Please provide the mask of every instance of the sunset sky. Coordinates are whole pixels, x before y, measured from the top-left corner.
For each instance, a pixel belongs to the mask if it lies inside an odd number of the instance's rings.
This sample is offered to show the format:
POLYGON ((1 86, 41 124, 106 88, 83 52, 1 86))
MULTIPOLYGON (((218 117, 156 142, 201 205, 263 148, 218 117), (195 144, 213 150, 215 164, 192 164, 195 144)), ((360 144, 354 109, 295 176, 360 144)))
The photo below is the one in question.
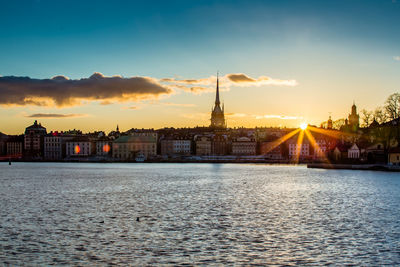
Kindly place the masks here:
POLYGON ((111 131, 118 125, 122 131, 134 128, 186 127, 209 125, 210 112, 215 98, 216 72, 220 72, 221 100, 225 103, 228 127, 281 126, 294 127, 303 122, 320 125, 331 113, 333 120, 347 117, 354 99, 359 109, 372 109, 383 104, 388 95, 400 91, 400 0, 369 0, 301 1, 291 0, 269 1, 13 1, 0 0, 0 133, 19 134, 36 119, 50 131, 78 128, 85 132, 97 130, 111 131))

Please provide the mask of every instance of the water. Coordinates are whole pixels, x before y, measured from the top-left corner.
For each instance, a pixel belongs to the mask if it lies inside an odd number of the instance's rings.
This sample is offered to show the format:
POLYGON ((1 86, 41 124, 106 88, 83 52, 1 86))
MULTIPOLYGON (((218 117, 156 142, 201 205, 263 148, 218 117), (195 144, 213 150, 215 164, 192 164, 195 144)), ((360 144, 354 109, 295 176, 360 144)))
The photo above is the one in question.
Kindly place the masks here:
POLYGON ((303 166, 280 166, 232 164, 97 164, 51 163, 0 163, 0 263, 15 265, 63 265, 108 265, 112 264, 155 265, 208 265, 212 264, 237 265, 265 264, 274 265, 319 265, 323 264, 400 265, 400 176, 395 173, 357 171, 308 169, 303 166))

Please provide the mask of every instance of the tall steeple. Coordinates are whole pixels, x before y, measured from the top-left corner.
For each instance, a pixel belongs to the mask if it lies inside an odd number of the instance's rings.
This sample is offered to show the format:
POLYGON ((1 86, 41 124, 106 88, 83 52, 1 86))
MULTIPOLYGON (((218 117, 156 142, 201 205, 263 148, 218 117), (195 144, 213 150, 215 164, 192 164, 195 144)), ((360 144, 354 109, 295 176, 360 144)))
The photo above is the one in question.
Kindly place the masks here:
POLYGON ((224 109, 223 107, 221 111, 221 105, 219 94, 219 74, 217 71, 217 78, 216 95, 215 104, 212 110, 211 115, 211 123, 210 127, 215 128, 226 128, 226 123, 224 115, 224 109))
POLYGON ((216 96, 215 105, 220 105, 219 90, 219 74, 217 71, 217 83, 216 92, 216 96))

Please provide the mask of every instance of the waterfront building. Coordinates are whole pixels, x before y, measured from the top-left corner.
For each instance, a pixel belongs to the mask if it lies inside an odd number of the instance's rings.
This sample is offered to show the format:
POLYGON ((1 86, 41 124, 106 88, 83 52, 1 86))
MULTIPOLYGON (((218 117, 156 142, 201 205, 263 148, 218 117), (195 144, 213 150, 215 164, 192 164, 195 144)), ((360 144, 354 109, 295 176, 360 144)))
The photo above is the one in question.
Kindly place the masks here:
POLYGON ((256 155, 256 142, 254 138, 244 137, 240 137, 232 140, 232 154, 235 155, 256 155))
POLYGON ((183 137, 165 137, 167 138, 160 140, 161 146, 161 155, 187 155, 191 154, 191 140, 187 139, 183 137))
POLYGON ((283 146, 282 144, 278 145, 277 146, 275 141, 265 141, 260 143, 260 154, 265 156, 266 159, 273 159, 278 160, 283 159, 283 155, 282 151, 283 146))
POLYGON ((347 159, 348 155, 348 150, 350 147, 350 145, 346 143, 340 143, 342 142, 338 143, 337 143, 335 147, 332 151, 332 153, 331 158, 335 161, 339 161, 347 159))
POLYGON ((287 142, 288 150, 288 154, 290 159, 302 159, 309 158, 310 156, 310 144, 308 140, 309 139, 303 138, 302 143, 298 143, 297 136, 294 137, 290 138, 287 142))
POLYGON ((347 158, 352 159, 359 159, 360 157, 360 149, 355 142, 348 150, 347 155, 348 153, 347 158))
POLYGON ((313 148, 313 158, 318 160, 319 159, 325 159, 327 156, 329 148, 329 144, 328 144, 327 140, 323 139, 317 139, 315 140, 316 144, 316 147, 313 148))
POLYGON ((6 142, 6 155, 9 156, 18 157, 22 157, 23 153, 24 141, 24 135, 20 135, 18 136, 9 136, 9 137, 6 142))
POLYGON ((87 136, 78 136, 66 142, 66 157, 87 157, 91 156, 95 154, 95 146, 93 141, 87 136))
POLYGON ((400 166, 400 147, 393 147, 395 148, 390 148, 388 152, 388 164, 391 165, 395 165, 400 166))
POLYGON ((220 103, 219 90, 219 78, 217 77, 216 95, 215 104, 212 110, 211 115, 211 123, 210 127, 213 128, 226 128, 226 123, 224 115, 224 107, 223 105, 221 109, 220 103))
POLYGON ((44 142, 44 137, 46 134, 46 128, 44 127, 39 123, 35 120, 33 125, 30 126, 26 128, 25 132, 24 141, 24 151, 26 156, 30 158, 40 158, 43 156, 44 142))
POLYGON ((387 158, 387 157, 385 154, 384 148, 384 144, 381 142, 377 142, 375 143, 370 145, 365 148, 365 152, 367 161, 370 163, 385 163, 387 158))
POLYGON ((229 154, 229 143, 228 136, 224 134, 215 134, 212 138, 211 154, 214 155, 225 155, 229 154))
POLYGON ((6 142, 8 138, 8 136, 7 135, 0 132, 0 156, 2 156, 6 154, 6 142))
POLYGON ((115 140, 112 145, 112 157, 121 160, 133 160, 139 155, 143 156, 146 160, 147 158, 157 156, 157 133, 147 133, 137 134, 126 136, 121 136, 115 140))
POLYGON ((103 136, 95 140, 96 148, 96 155, 104 157, 112 155, 112 142, 110 137, 107 137, 103 136))
POLYGON ((51 133, 45 136, 44 139, 44 159, 49 160, 62 160, 66 155, 66 142, 73 139, 76 136, 70 135, 65 135, 62 133, 55 132, 51 132, 51 133))
POLYGON ((212 143, 211 138, 210 136, 206 136, 202 135, 204 136, 197 136, 195 137, 196 149, 196 155, 202 156, 206 156, 211 155, 212 151, 211 146, 212 148, 212 143))

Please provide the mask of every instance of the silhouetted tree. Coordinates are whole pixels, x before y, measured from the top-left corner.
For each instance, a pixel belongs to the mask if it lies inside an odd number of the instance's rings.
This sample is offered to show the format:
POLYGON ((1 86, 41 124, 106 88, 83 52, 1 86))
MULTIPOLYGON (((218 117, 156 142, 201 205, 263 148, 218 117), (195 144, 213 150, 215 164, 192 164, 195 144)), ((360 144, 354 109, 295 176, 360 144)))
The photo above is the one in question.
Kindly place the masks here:
POLYGON ((367 127, 372 123, 373 119, 373 113, 370 111, 366 111, 368 110, 364 109, 361 111, 363 123, 364 128, 365 127, 367 127))
POLYGON ((393 119, 397 119, 400 115, 400 93, 394 93, 388 97, 385 103, 385 110, 387 114, 388 117, 393 120, 393 119))
POLYGON ((340 129, 345 123, 345 119, 340 119, 333 121, 333 129, 340 129))
POLYGON ((374 112, 374 118, 377 122, 381 124, 382 123, 384 123, 388 121, 388 118, 385 108, 381 107, 377 107, 374 112))

